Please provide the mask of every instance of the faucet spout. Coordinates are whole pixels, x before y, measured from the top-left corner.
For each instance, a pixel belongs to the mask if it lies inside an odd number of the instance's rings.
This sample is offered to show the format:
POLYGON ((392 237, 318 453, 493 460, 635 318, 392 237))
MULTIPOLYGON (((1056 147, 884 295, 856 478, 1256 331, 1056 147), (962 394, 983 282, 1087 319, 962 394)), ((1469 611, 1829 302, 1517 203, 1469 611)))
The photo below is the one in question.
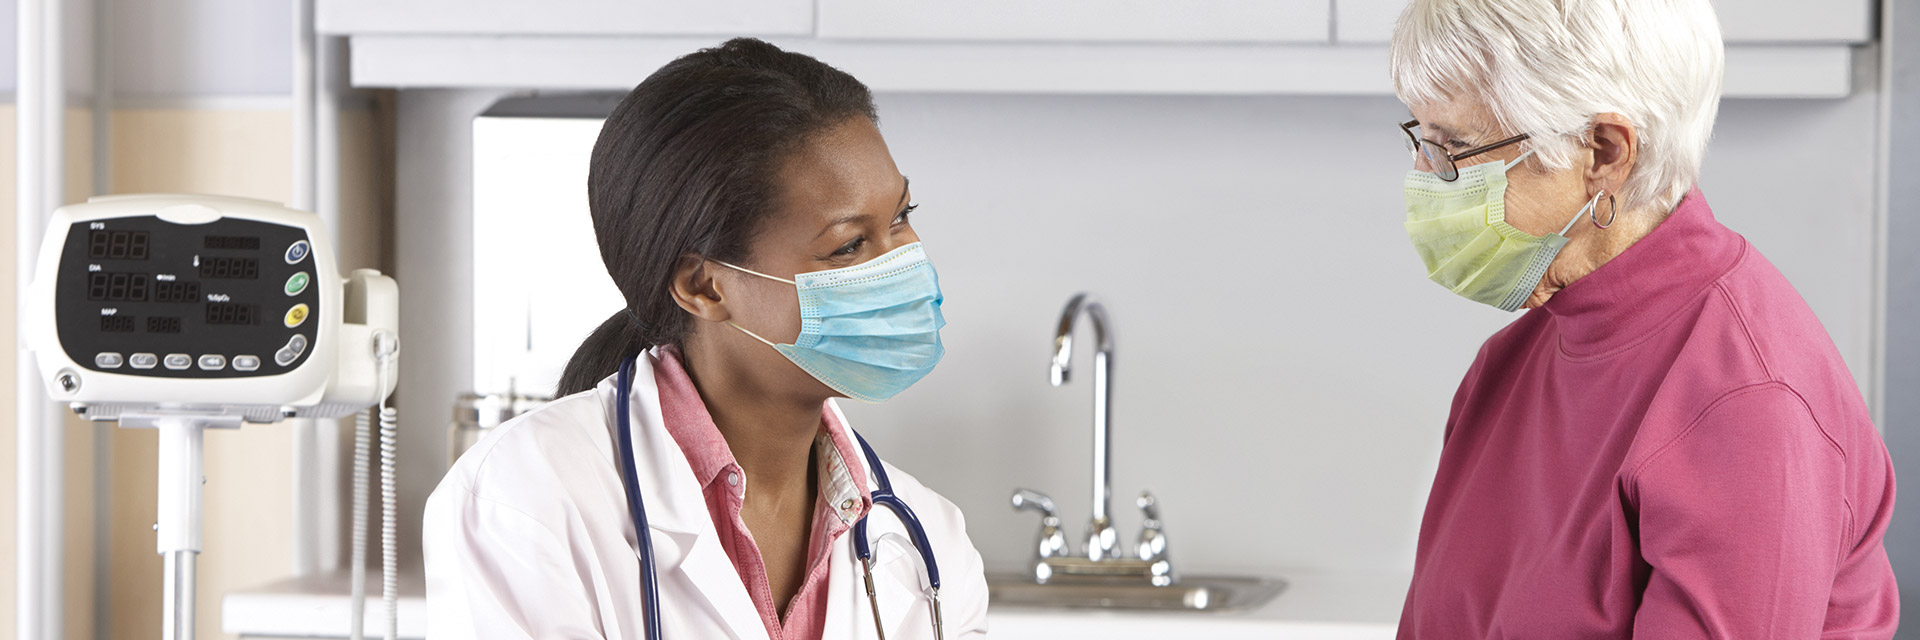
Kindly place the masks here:
POLYGON ((1109 318, 1103 305, 1087 293, 1078 293, 1069 300, 1061 316, 1055 338, 1055 348, 1050 368, 1052 385, 1058 387, 1064 385, 1070 377, 1074 327, 1078 318, 1084 313, 1091 321, 1095 334, 1093 420, 1093 499, 1087 554, 1090 559, 1098 560, 1119 558, 1119 543, 1110 518, 1111 486, 1111 377, 1114 343, 1109 318))
POLYGON ((1108 327, 1108 320, 1104 306, 1089 294, 1083 292, 1075 295, 1069 300, 1060 318, 1054 342, 1054 351, 1050 365, 1052 386, 1058 387, 1063 385, 1070 379, 1075 323, 1083 310, 1092 320, 1094 326, 1097 354, 1110 356, 1113 350, 1113 343, 1108 327))

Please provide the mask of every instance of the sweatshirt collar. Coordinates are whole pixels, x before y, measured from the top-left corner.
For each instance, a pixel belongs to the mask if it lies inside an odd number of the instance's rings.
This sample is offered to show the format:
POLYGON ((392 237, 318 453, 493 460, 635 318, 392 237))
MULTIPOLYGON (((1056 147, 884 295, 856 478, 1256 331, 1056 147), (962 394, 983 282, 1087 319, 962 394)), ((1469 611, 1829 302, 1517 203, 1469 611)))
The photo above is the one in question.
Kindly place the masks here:
POLYGON ((1574 357, 1603 357, 1631 347, 1646 339, 1739 263, 1748 246, 1745 238, 1717 222, 1701 191, 1696 186, 1652 232, 1593 272, 1555 293, 1542 308, 1558 324, 1563 354, 1574 357))

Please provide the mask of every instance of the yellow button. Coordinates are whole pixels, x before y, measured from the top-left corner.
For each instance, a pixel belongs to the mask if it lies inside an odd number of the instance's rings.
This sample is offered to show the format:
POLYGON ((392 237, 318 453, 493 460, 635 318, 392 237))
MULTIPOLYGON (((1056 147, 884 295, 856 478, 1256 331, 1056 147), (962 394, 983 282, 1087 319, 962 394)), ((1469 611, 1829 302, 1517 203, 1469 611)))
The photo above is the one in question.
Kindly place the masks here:
POLYGON ((292 328, 297 327, 304 323, 308 316, 309 308, 307 304, 302 303, 295 305, 287 311, 284 320, 285 327, 292 328))

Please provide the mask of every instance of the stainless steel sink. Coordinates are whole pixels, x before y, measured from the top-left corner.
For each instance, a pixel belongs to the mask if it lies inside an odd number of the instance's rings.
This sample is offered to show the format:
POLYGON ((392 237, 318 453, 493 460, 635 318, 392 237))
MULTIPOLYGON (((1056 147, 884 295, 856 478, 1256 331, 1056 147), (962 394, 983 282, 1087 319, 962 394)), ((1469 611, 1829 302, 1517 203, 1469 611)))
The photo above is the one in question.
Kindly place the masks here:
POLYGON ((1157 587, 1134 581, 1077 580, 1071 583, 1036 584, 1031 576, 1017 573, 988 573, 990 603, 995 606, 1017 606, 1152 610, 1225 611, 1252 609, 1265 604, 1286 588, 1286 581, 1276 578, 1205 576, 1182 576, 1175 585, 1157 587))

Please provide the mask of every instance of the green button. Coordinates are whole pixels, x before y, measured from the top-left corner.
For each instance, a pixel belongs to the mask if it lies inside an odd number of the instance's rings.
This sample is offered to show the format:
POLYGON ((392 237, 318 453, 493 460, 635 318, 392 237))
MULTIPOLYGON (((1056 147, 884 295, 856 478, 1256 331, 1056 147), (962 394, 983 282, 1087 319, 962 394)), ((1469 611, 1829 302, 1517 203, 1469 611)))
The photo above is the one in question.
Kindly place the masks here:
POLYGON ((309 283, 309 277, 307 273, 303 272, 298 272, 289 278, 285 285, 285 293, 290 296, 302 293, 307 287, 309 283))

